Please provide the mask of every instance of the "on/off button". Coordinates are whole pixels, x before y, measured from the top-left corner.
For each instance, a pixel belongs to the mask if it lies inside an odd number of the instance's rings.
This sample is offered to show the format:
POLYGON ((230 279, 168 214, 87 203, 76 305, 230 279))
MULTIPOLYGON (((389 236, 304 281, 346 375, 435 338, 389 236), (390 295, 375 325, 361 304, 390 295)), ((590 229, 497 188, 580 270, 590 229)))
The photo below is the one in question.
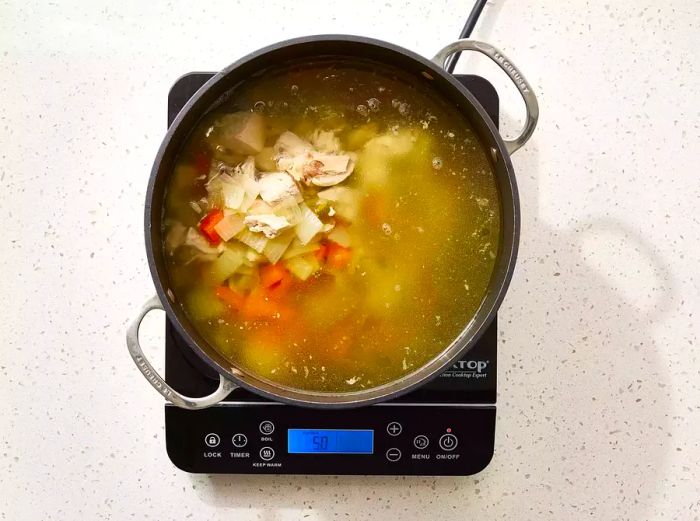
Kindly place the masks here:
POLYGON ((458 441, 457 437, 453 434, 445 434, 440 437, 439 441, 439 445, 443 450, 447 451, 451 451, 457 447, 458 441))

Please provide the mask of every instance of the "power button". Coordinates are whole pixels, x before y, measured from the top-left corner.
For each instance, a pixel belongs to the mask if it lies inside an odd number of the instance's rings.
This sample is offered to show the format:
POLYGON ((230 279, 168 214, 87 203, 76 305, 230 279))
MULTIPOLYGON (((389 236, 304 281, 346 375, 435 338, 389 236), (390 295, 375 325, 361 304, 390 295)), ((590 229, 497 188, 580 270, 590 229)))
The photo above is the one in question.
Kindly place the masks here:
POLYGON ((457 447, 458 442, 458 438, 453 434, 443 434, 439 440, 439 444, 440 448, 446 451, 451 451, 457 447))

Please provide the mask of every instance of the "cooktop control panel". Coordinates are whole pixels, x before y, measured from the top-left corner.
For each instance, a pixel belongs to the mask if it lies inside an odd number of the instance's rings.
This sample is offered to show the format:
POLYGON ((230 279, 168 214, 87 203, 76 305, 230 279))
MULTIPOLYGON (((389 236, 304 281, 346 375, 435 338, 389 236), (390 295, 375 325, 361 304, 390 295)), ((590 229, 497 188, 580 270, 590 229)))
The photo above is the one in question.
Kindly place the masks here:
POLYGON ((231 402, 200 411, 188 411, 172 406, 166 406, 166 423, 176 422, 189 428, 166 431, 167 450, 171 460, 180 468, 188 472, 262 474, 350 474, 399 475, 462 475, 475 473, 486 467, 492 457, 495 422, 495 406, 387 404, 355 409, 352 414, 342 410, 313 410, 266 402, 256 403, 237 403, 231 402))

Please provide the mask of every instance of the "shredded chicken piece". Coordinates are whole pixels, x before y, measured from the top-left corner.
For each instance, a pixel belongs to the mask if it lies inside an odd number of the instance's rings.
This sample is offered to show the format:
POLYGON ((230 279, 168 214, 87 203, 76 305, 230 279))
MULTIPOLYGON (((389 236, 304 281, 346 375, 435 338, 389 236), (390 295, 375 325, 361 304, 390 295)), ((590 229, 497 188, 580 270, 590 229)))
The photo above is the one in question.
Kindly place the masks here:
POLYGON ((309 151, 313 150, 312 144, 289 131, 284 131, 279 137, 273 148, 276 154, 287 156, 296 156, 301 155, 309 151))
POLYGON ((245 216, 244 221, 249 230, 253 232, 261 232, 269 239, 276 237, 282 230, 288 228, 290 225, 286 218, 271 214, 257 214, 245 216))
POLYGON ((355 154, 334 154, 316 151, 311 144, 288 131, 281 134, 274 147, 278 167, 287 172, 297 181, 303 181, 306 185, 313 184, 319 186, 331 186, 342 182, 352 173, 355 163, 355 154))
POLYGON ((263 174, 258 178, 258 182, 260 189, 260 196, 265 202, 274 207, 282 207, 300 203, 303 199, 302 195, 293 177, 286 172, 275 172, 271 173, 263 174))
POLYGON ((311 142, 317 150, 328 153, 336 153, 340 151, 340 140, 336 136, 334 131, 319 130, 315 130, 311 138, 311 142))

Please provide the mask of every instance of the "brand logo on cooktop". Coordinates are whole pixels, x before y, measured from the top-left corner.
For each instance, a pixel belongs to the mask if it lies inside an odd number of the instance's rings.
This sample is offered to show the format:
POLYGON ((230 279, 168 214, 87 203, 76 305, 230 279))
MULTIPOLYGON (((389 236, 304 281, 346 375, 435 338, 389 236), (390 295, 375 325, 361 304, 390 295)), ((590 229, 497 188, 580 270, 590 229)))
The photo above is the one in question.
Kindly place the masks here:
POLYGON ((476 371, 477 373, 481 373, 488 367, 489 361, 487 360, 460 360, 452 366, 452 370, 461 370, 476 371))
POLYGON ((460 360, 454 364, 446 371, 440 375, 441 378, 478 380, 487 379, 489 376, 489 370, 490 360, 460 360))

